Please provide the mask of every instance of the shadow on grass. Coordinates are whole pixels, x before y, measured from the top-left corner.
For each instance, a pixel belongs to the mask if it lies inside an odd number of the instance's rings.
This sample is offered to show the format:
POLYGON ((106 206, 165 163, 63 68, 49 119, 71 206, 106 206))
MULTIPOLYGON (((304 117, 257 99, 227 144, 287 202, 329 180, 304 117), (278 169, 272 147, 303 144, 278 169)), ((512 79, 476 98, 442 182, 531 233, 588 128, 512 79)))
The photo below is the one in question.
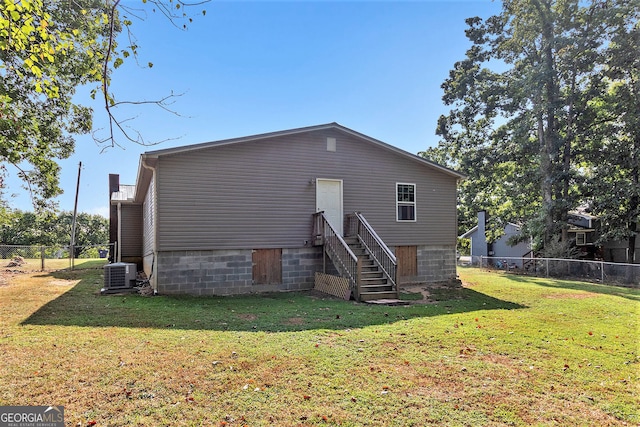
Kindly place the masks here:
POLYGON ((323 329, 341 330, 393 323, 402 320, 484 310, 524 308, 522 305, 500 300, 466 288, 456 289, 448 301, 446 295, 440 294, 437 303, 402 306, 379 306, 346 301, 313 292, 279 293, 216 297, 176 296, 144 297, 136 294, 124 295, 100 295, 101 271, 72 272, 53 272, 49 276, 61 279, 82 279, 78 284, 54 300, 46 304, 25 320, 22 324, 103 327, 122 327, 238 331, 259 331, 272 332, 323 329))
MULTIPOLYGON (((108 263, 108 259, 74 259, 74 269, 103 269, 106 264, 108 263)), ((64 270, 70 270, 70 267, 64 270)))
POLYGON ((516 282, 521 282, 534 283, 538 285, 555 289, 567 289, 583 291, 587 292, 620 297, 635 301, 640 301, 640 289, 636 288, 602 284, 571 280, 567 279, 551 278, 546 278, 514 274, 509 274, 509 278, 516 282))

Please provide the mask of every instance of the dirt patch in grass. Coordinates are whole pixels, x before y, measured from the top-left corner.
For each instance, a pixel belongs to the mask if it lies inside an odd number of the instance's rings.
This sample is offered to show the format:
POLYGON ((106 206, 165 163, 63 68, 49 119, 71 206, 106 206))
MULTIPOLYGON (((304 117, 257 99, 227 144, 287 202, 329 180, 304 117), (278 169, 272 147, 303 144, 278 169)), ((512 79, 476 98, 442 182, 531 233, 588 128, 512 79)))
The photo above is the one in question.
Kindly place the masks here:
POLYGON ((22 274, 26 273, 23 271, 12 269, 5 269, 1 271, 0 272, 0 286, 8 286, 11 282, 12 277, 18 274, 22 274))
POLYGON ((7 276, 6 272, 0 272, 0 287, 3 286, 7 286, 8 284, 8 280, 6 276, 7 276))
POLYGON ((250 313, 240 313, 242 314, 237 314, 237 317, 240 319, 250 321, 256 320, 258 317, 257 315, 250 313))
POLYGON ((456 281, 448 282, 428 284, 427 283, 400 285, 400 295, 401 299, 409 301, 412 304, 433 304, 441 301, 465 299, 464 285, 456 281))
POLYGON ((545 298, 552 299, 580 299, 593 298, 597 296, 597 294, 591 293, 558 293, 554 294, 550 294, 545 296, 545 298))
POLYGON ((292 318, 288 318, 285 322, 285 324, 294 325, 304 325, 306 322, 304 318, 300 317, 290 317, 292 318))

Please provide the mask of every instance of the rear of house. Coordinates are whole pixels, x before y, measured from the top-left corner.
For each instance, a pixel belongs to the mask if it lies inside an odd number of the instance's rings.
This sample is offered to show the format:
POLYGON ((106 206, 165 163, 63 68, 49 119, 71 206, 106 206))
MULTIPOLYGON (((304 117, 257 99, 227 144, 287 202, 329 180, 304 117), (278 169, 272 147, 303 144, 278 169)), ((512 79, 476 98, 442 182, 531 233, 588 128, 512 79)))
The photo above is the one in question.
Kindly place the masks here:
POLYGON ((110 185, 112 210, 112 240, 119 236, 117 260, 137 262, 147 274, 153 287, 160 293, 184 293, 206 295, 308 289, 313 287, 315 273, 331 268, 313 235, 314 214, 321 211, 338 234, 343 235, 345 219, 349 213, 360 212, 377 235, 396 255, 398 281, 427 282, 445 281, 455 277, 456 218, 456 189, 460 174, 335 123, 150 152, 141 155, 137 181, 134 187, 110 185))

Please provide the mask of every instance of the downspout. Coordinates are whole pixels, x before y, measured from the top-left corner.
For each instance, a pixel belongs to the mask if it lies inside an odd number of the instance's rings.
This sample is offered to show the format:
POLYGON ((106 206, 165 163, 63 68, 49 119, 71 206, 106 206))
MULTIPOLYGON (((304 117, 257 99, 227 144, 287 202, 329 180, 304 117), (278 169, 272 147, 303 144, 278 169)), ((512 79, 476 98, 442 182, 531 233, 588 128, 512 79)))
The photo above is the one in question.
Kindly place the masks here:
POLYGON ((121 206, 122 206, 121 202, 118 202, 117 207, 117 216, 118 220, 117 227, 117 258, 116 262, 122 262, 121 252, 122 232, 121 206))
POLYGON ((142 167, 152 172, 153 192, 151 196, 153 200, 153 208, 151 214, 153 217, 153 235, 152 256, 151 273, 149 279, 151 286, 157 294, 157 278, 156 274, 157 264, 157 220, 156 216, 157 208, 157 202, 156 193, 155 189, 157 184, 156 179, 156 168, 152 166, 146 165, 146 158, 142 156, 141 163, 142 167))

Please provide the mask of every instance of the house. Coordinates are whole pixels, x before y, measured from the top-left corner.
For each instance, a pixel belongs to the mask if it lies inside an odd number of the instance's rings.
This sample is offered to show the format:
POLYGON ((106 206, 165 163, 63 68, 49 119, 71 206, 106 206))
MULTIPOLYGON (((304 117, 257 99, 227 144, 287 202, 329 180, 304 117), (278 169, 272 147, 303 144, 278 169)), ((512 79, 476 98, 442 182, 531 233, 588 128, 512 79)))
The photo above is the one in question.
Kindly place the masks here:
POLYGON ((461 174, 335 123, 321 125, 147 152, 140 156, 136 185, 120 185, 118 175, 110 175, 111 241, 118 243, 114 261, 135 262, 143 269, 157 293, 219 295, 313 288, 316 272, 330 271, 348 280, 354 296, 366 300, 364 287, 387 286, 397 294, 397 283, 446 281, 456 276, 456 190, 461 174))
MULTIPOLYGON (((628 262, 628 242, 610 240, 599 243, 598 218, 581 208, 569 211, 567 220, 568 226, 567 232, 569 239, 577 250, 577 256, 581 259, 589 260, 598 259, 610 262, 628 262)), ((487 242, 485 236, 486 213, 482 210, 478 215, 478 225, 459 237, 471 239, 471 251, 472 261, 476 262, 480 256, 501 258, 516 257, 531 257, 530 244, 522 242, 510 247, 507 242, 511 237, 519 234, 520 228, 517 224, 509 223, 505 226, 503 236, 491 243, 487 242)), ((636 253, 640 253, 640 239, 638 239, 636 253)), ((515 264, 521 267, 523 263, 513 260, 515 264)))
POLYGON ((520 233, 520 226, 509 222, 504 226, 503 235, 492 242, 487 242, 486 233, 487 215, 485 211, 480 211, 478 214, 478 225, 477 225, 459 237, 470 239, 471 257, 472 263, 478 263, 481 257, 488 257, 499 258, 501 263, 504 258, 509 265, 515 266, 519 268, 523 267, 522 259, 507 259, 510 258, 522 258, 530 255, 531 250, 531 246, 529 242, 521 242, 514 245, 509 245, 509 239, 520 233))
POLYGON ((567 231, 569 239, 573 242, 578 252, 578 258, 592 260, 602 258, 602 251, 601 246, 596 244, 598 240, 597 222, 597 218, 581 208, 580 209, 569 211, 567 220, 568 224, 568 229, 567 231))
MULTIPOLYGON (((575 240, 576 247, 580 250, 580 257, 586 259, 599 259, 607 262, 620 263, 636 263, 640 254, 640 239, 636 238, 635 243, 633 257, 630 252, 628 240, 603 239, 600 233, 600 218, 589 213, 583 208, 569 212, 569 236, 575 240)), ((636 229, 640 229, 639 223, 636 229)))

